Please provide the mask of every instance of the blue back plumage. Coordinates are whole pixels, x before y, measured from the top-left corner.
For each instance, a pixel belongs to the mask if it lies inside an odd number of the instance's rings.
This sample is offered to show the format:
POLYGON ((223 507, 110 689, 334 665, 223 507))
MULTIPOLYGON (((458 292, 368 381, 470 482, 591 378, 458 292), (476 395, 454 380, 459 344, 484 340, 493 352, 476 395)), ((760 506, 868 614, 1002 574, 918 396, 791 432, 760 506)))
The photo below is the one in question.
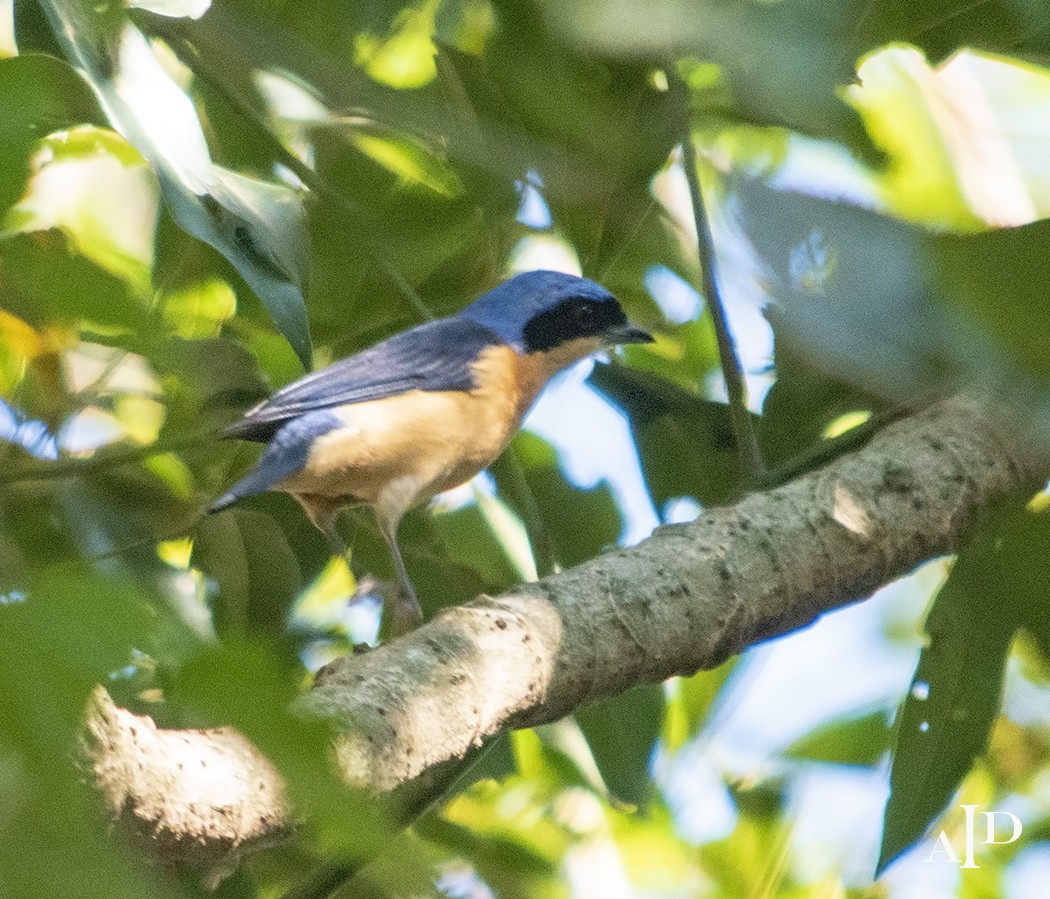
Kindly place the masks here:
POLYGON ((523 343, 523 330, 526 324, 537 315, 550 309, 571 298, 588 299, 601 302, 615 300, 611 293, 595 282, 588 279, 553 271, 539 270, 519 274, 486 293, 457 315, 479 324, 491 331, 508 344, 520 350, 523 343))
POLYGON ((306 465, 314 441, 344 425, 332 410, 348 405, 386 398, 411 391, 469 391, 476 387, 474 363, 488 347, 502 342, 524 353, 526 324, 571 298, 616 303, 612 295, 595 281, 548 270, 522 273, 491 290, 456 315, 418 325, 284 387, 225 429, 224 436, 266 442, 267 448, 254 468, 213 504, 213 510, 223 509, 240 498, 267 490, 306 465))

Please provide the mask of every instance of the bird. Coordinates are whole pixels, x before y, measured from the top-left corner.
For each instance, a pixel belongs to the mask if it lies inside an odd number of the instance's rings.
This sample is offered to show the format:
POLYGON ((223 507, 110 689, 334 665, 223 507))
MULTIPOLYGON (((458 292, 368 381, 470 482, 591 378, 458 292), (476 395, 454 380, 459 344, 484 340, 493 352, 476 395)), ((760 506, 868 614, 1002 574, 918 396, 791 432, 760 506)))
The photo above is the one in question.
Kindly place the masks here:
POLYGON ((652 342, 654 337, 627 318, 616 297, 593 280, 554 271, 538 270, 511 277, 453 315, 419 324, 283 387, 224 429, 221 436, 263 443, 265 448, 254 467, 213 503, 211 511, 221 511, 241 499, 269 490, 290 493, 340 554, 347 550, 335 526, 342 509, 370 505, 391 555, 398 583, 396 600, 389 612, 392 634, 406 633, 422 622, 422 611, 396 539, 403 514, 439 493, 467 482, 499 456, 550 379, 566 367, 600 350, 622 344, 652 342))

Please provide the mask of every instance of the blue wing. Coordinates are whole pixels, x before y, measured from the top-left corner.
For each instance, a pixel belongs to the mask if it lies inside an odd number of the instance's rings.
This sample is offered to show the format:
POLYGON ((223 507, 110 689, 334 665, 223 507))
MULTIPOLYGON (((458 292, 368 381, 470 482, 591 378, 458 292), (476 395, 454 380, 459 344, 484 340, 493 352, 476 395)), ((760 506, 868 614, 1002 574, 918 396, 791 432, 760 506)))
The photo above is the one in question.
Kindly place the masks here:
POLYGON ((419 325, 332 365, 314 372, 286 386, 225 429, 222 436, 268 442, 286 422, 309 413, 348 404, 385 398, 413 390, 437 391, 468 390, 475 387, 471 366, 485 347, 504 342, 485 326, 461 317, 455 316, 419 325))

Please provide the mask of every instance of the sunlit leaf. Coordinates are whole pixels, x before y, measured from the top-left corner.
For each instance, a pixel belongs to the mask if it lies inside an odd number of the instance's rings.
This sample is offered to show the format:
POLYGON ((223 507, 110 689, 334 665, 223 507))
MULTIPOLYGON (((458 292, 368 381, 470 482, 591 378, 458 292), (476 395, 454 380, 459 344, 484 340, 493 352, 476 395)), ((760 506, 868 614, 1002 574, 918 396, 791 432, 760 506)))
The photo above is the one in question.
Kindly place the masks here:
POLYGON ((441 161, 434 153, 418 143, 392 134, 377 134, 361 128, 356 128, 348 132, 349 140, 363 152, 410 184, 419 184, 445 196, 454 196, 461 192, 461 186, 455 171, 441 161))
POLYGON ((436 52, 432 39, 435 14, 438 4, 430 0, 413 7, 403 8, 394 23, 393 32, 383 39, 368 33, 359 34, 355 47, 357 60, 373 78, 392 87, 405 89, 423 87, 435 77, 436 70, 433 58, 436 52))
POLYGON ((809 760, 836 764, 873 766, 884 756, 889 747, 891 733, 887 709, 877 709, 863 716, 846 718, 823 725, 791 743, 784 751, 784 755, 793 759, 809 760))
POLYGON ((111 130, 92 127, 80 127, 52 136, 45 141, 26 194, 7 216, 10 230, 29 232, 59 228, 70 238, 77 251, 111 273, 124 278, 138 295, 148 296, 153 252, 153 233, 158 201, 156 181, 140 156, 111 130), (115 194, 122 198, 120 205, 109 202, 115 194))
POLYGON ((0 169, 0 215, 22 195, 30 167, 30 157, 43 138, 56 130, 88 122, 101 122, 102 114, 88 87, 72 68, 60 61, 46 56, 29 54, 0 60, 0 105, 6 112, 0 119, 0 153, 4 161, 0 169))
POLYGON ((157 172, 163 195, 172 214, 181 226, 225 255, 258 295, 307 368, 310 364, 311 348, 303 295, 308 269, 309 252, 301 197, 289 188, 248 177, 213 164, 193 103, 154 57, 144 34, 123 19, 120 7, 91 7, 80 0, 54 0, 43 5, 56 36, 70 57, 92 83, 112 124, 137 148, 157 172))
POLYGON ((165 319, 171 323, 174 332, 177 336, 189 339, 218 337, 222 324, 234 315, 236 307, 235 295, 226 282, 214 279, 185 287, 162 297, 161 302, 165 319))
POLYGON ((160 15, 172 17, 188 17, 196 20, 207 11, 211 4, 211 0, 128 0, 128 7, 143 9, 160 15))

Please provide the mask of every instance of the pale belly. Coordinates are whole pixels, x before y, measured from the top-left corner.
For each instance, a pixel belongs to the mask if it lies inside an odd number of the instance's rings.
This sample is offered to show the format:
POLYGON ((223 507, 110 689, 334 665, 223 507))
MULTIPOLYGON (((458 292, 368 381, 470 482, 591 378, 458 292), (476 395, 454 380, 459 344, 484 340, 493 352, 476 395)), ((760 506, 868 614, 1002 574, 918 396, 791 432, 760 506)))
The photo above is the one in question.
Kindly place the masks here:
POLYGON ((276 485, 277 489, 329 499, 344 504, 393 504, 408 509, 442 491, 461 485, 492 462, 500 453, 520 426, 520 415, 513 403, 492 403, 483 395, 454 392, 432 392, 414 391, 396 397, 351 405, 332 412, 344 425, 314 440, 305 468, 276 485))

